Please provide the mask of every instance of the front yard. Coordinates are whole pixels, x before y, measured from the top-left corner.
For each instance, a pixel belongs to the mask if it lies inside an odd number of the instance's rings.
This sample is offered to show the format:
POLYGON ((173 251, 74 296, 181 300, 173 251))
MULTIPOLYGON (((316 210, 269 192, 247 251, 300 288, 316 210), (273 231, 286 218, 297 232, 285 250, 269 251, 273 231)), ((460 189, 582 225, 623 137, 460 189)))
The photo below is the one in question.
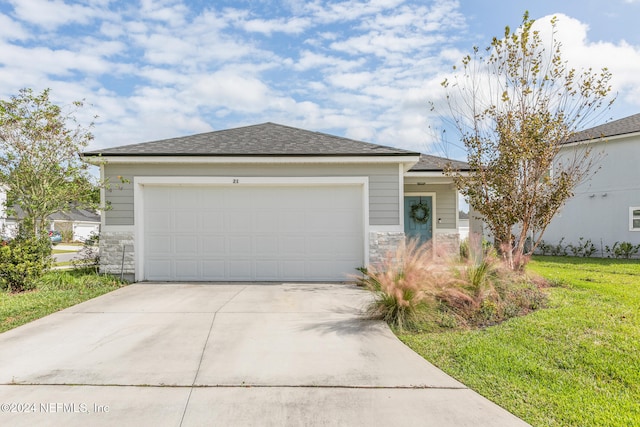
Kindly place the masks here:
POLYGON ((542 275, 555 285, 549 289, 549 307, 526 316, 512 319, 500 325, 479 330, 436 333, 400 334, 400 339, 428 360, 468 386, 535 426, 623 426, 640 425, 640 298, 640 261, 556 257, 537 257, 528 267, 529 271, 542 275))
POLYGON ((11 293, 0 291, 0 333, 66 308, 114 290, 125 285, 117 279, 111 276, 100 276, 88 270, 79 269, 68 271, 52 271, 40 278, 34 290, 17 293, 11 293))

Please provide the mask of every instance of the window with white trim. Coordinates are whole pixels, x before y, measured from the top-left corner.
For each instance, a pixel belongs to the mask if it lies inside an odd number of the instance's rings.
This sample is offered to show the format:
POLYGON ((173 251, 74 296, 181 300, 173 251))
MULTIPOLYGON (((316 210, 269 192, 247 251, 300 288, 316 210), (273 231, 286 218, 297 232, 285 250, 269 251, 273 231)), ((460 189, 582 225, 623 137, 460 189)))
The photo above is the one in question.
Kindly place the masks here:
POLYGON ((640 207, 630 207, 629 210, 629 217, 630 231, 640 231, 640 207))

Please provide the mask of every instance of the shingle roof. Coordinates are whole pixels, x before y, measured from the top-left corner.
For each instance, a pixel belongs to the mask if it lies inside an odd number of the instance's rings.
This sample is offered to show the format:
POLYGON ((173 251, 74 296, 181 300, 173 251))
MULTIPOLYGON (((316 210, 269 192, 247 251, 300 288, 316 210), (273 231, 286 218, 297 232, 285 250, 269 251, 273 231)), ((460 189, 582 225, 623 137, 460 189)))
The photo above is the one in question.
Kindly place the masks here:
POLYGON ((622 135, 640 132, 640 113, 581 131, 573 135, 568 142, 577 142, 622 135))
POLYGON ((428 172, 432 171, 437 172, 442 171, 447 164, 450 164, 454 169, 462 171, 470 171, 469 165, 465 162, 430 155, 422 154, 421 153, 419 162, 411 168, 408 172, 428 172))
POLYGON ((271 123, 255 125, 162 140, 117 147, 82 153, 86 157, 101 156, 364 156, 385 156, 418 155, 416 152, 374 144, 307 130, 271 123))
POLYGON ((61 221, 94 222, 100 222, 100 215, 94 212, 84 209, 75 208, 67 212, 61 212, 55 213, 49 216, 48 219, 53 220, 61 221))
MULTIPOLYGON (((59 212, 49 215, 46 219, 57 221, 86 222, 100 222, 100 215, 95 212, 84 209, 73 208, 69 211, 65 212, 59 212)), ((16 219, 21 220, 25 218, 25 213, 19 205, 15 205, 10 208, 11 214, 7 217, 10 219, 16 219)))

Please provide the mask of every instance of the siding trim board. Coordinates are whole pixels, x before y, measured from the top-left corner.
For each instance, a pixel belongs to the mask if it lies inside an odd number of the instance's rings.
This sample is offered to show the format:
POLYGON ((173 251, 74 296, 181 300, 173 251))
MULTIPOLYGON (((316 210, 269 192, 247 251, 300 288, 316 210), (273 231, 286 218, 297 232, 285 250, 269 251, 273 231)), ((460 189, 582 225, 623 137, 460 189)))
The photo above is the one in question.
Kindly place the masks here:
POLYGON ((373 163, 386 164, 401 164, 406 171, 419 160, 419 155, 361 156, 181 156, 177 158, 173 156, 106 156, 85 157, 86 161, 95 165, 136 164, 161 164, 165 165, 176 164, 298 164, 308 164, 312 163, 319 164, 369 164, 373 163))

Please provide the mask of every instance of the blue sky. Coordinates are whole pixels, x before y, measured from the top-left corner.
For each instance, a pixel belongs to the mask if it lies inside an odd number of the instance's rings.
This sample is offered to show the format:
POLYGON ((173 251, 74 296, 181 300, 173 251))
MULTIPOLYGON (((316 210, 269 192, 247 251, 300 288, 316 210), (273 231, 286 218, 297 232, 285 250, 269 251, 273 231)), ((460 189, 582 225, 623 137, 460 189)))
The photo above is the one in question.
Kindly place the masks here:
POLYGON ((455 63, 475 45, 486 46, 494 35, 502 35, 505 25, 517 27, 526 8, 542 24, 557 14, 566 59, 576 68, 608 66, 614 75, 613 86, 619 97, 608 117, 619 118, 640 112, 640 34, 636 18, 640 17, 640 0, 544 0, 528 1, 506 0, 233 0, 151 0, 129 1, 105 0, 1 0, 0 5, 0 97, 6 98, 24 87, 51 88, 54 100, 63 105, 83 98, 89 105, 79 116, 86 123, 97 114, 93 148, 121 145, 270 121, 403 148, 441 154, 428 129, 433 122, 426 103, 443 99, 440 83, 455 63))

